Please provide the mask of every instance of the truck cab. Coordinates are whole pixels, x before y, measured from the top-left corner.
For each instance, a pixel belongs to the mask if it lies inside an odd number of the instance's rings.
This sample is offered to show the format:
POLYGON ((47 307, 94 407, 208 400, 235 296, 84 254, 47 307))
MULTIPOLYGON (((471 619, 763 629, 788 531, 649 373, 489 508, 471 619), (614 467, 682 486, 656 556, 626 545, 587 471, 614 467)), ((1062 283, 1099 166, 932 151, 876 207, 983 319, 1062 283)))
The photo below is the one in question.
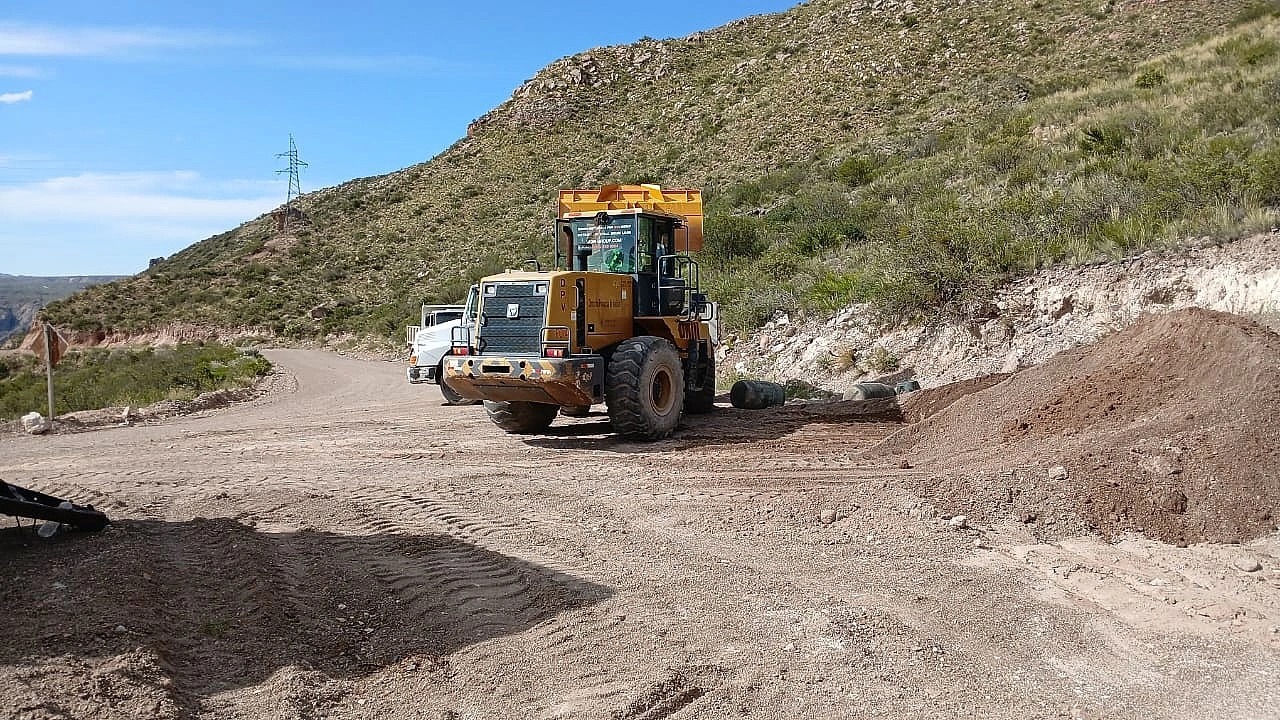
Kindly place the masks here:
POLYGON ((422 304, 420 315, 420 324, 406 327, 406 338, 410 353, 406 376, 411 384, 433 383, 439 385, 447 404, 453 405, 474 404, 475 400, 468 400, 454 393, 451 388, 442 382, 442 360, 449 353, 455 329, 474 321, 479 286, 474 285, 470 288, 465 305, 422 304))

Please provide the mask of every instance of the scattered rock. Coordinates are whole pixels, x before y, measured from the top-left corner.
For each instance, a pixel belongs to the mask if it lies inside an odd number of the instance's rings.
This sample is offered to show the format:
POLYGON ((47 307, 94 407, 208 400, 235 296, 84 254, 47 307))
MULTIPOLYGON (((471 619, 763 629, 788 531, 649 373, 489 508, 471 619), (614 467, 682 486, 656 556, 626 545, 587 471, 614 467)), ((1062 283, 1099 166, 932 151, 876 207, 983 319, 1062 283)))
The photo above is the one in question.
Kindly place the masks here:
POLYGON ((1257 558, 1250 556, 1238 556, 1232 562, 1233 566, 1242 571, 1248 573, 1257 572, 1262 569, 1261 563, 1257 558))
POLYGON ((1159 477, 1167 477, 1177 475, 1182 473, 1183 469, 1179 461, 1173 458, 1163 455, 1145 456, 1139 460, 1139 465, 1142 469, 1159 477))
POLYGON ((33 412, 21 416, 21 424, 24 431, 29 434, 34 435, 44 434, 51 429, 51 423, 38 412, 33 412))
POLYGON ((1188 505, 1188 500, 1186 496, 1182 491, 1176 489, 1169 488, 1161 490, 1157 493, 1155 501, 1160 508, 1174 514, 1180 514, 1185 513, 1188 505))
POLYGON ((1060 465, 1049 468, 1047 476, 1050 481, 1062 481, 1068 479, 1069 475, 1068 470, 1063 466, 1060 465))
POLYGON ((831 508, 827 508, 822 510, 819 517, 820 521, 823 525, 828 525, 833 523, 837 518, 837 513, 835 509, 831 508))
POLYGON ((1029 524, 1034 523, 1037 519, 1037 514, 1029 512, 1024 512, 1019 514, 1018 518, 1021 523, 1025 524, 1029 524))
POLYGON ((899 461, 898 467, 901 469, 911 469, 913 466, 909 460, 905 458, 899 461))
POLYGON ((958 529, 963 529, 968 527, 968 518, 964 515, 956 515, 948 520, 948 524, 951 528, 958 529))
POLYGON ((120 624, 114 627, 114 632, 121 634, 128 632, 127 627, 122 624, 120 624))

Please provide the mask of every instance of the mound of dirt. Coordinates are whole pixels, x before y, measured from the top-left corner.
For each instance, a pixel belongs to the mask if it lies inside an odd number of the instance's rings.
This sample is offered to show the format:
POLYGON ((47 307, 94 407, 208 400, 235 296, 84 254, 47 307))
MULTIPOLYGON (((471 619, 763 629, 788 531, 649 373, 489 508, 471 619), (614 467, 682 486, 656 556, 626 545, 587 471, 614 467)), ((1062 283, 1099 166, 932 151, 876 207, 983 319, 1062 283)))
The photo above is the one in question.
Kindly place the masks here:
POLYGON ((902 397, 900 403, 904 419, 913 423, 919 422, 944 410, 959 399, 997 384, 1010 376, 1006 373, 995 373, 981 376, 911 393, 902 397))
POLYGON ((941 473, 918 489, 939 504, 978 517, 1014 516, 1026 522, 1058 524, 1047 535, 1092 528, 1108 536, 1132 530, 1178 544, 1202 541, 1236 542, 1270 533, 1280 518, 1280 335, 1238 316, 1194 308, 1144 319, 1132 327, 952 401, 950 405, 887 439, 876 451, 907 455, 918 465, 934 465, 941 473))

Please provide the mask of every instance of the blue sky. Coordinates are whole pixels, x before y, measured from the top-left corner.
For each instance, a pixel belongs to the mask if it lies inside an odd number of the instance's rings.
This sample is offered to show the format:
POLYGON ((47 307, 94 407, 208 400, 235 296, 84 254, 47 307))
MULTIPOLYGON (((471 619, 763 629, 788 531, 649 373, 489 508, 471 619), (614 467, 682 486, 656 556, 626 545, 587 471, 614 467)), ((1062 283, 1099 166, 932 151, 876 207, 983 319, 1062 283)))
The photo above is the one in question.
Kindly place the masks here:
POLYGON ((467 124, 508 97, 513 90, 551 61, 595 46, 629 43, 641 37, 678 37, 748 15, 786 10, 795 0, 597 2, 279 2, 49 2, 0 8, 0 273, 28 275, 130 274, 144 269, 150 257, 167 255, 281 204, 286 188, 279 157, 294 134, 301 158, 309 163, 301 178, 304 192, 355 178, 389 172, 430 158, 464 135, 467 124))

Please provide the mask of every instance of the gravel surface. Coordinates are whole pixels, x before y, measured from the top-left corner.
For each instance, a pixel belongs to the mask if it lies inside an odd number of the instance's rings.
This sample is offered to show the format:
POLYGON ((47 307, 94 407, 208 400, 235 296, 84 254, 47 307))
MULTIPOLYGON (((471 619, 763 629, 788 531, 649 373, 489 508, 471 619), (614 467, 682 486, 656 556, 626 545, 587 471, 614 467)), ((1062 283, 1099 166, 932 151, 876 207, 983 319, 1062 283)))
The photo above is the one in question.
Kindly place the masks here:
POLYGON ((604 414, 559 419, 547 435, 503 436, 477 407, 441 407, 437 389, 408 386, 400 364, 359 360, 313 351, 272 351, 268 357, 286 371, 275 391, 246 403, 160 422, 38 437, 0 436, 0 478, 103 508, 115 522, 100 534, 66 532, 44 541, 28 528, 0 530, 0 718, 455 718, 1172 718, 1277 717, 1280 690, 1280 537, 1269 535, 1245 545, 1175 547, 1134 535, 1110 544, 1090 535, 1040 543, 1024 523, 968 511, 962 524, 912 492, 935 471, 867 451, 903 427, 902 415, 882 404, 839 402, 744 411, 723 407, 656 444, 631 444, 610 437, 604 414))

